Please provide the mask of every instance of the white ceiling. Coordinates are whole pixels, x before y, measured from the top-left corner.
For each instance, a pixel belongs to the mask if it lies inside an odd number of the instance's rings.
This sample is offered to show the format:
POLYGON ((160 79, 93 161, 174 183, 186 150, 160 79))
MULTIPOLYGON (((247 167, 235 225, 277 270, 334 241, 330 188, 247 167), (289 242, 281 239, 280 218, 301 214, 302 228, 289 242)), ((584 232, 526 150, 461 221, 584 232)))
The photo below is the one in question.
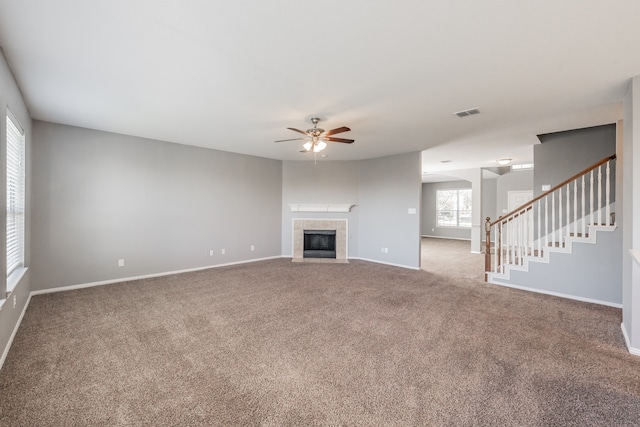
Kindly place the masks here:
POLYGON ((302 142, 272 143, 276 140, 297 137, 285 127, 308 129, 310 116, 320 116, 324 130, 345 125, 353 130, 338 136, 357 140, 353 145, 330 144, 326 151, 327 160, 355 160, 423 150, 423 171, 439 175, 448 170, 495 165, 495 158, 513 158, 515 162, 530 161, 537 134, 609 123, 621 118, 621 100, 630 77, 640 74, 640 3, 636 0, 601 1, 591 0, 375 1, 233 0, 0 0, 0 42, 35 119, 283 160, 310 160, 298 152, 302 142), (451 113, 478 106, 483 113, 461 119, 451 113))

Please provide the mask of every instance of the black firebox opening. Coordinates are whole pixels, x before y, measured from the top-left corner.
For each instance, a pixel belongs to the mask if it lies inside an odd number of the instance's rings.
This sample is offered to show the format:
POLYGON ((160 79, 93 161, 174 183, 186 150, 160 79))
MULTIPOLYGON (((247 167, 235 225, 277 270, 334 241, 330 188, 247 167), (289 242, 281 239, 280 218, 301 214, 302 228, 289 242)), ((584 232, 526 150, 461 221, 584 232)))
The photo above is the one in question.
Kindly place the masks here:
POLYGON ((336 230, 304 230, 304 245, 303 258, 336 258, 336 230))

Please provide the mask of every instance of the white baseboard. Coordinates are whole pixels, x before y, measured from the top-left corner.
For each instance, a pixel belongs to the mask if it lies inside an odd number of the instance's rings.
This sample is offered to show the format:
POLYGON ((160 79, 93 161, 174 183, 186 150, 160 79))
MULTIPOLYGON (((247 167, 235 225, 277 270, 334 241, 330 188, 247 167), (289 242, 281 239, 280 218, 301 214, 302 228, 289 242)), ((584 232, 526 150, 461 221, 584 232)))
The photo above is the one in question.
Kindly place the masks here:
POLYGON ((420 270, 420 267, 415 267, 404 265, 386 262, 359 257, 350 257, 347 259, 351 259, 365 261, 380 264, 392 266, 397 267, 414 270, 420 270))
POLYGON ((105 285, 129 281, 166 276, 183 273, 199 271, 208 269, 228 266, 282 258, 279 254, 278 256, 269 257, 240 261, 213 265, 173 271, 157 273, 152 274, 120 278, 109 280, 79 284, 32 291, 30 295, 37 295, 60 292, 105 285))
POLYGON ((630 341, 623 323, 621 323, 621 327, 625 342, 626 345, 629 352, 630 353, 637 356, 640 356, 640 349, 632 347, 630 341))
POLYGON ((4 350, 0 358, 0 369, 2 369, 4 363, 12 344, 21 323, 25 314, 31 298, 31 294, 30 293, 21 313, 8 340, 4 350))
POLYGON ((439 239, 456 240, 467 241, 471 241, 471 239, 469 238, 464 238, 448 237, 444 236, 426 235, 421 235, 421 237, 434 238, 439 239))
POLYGON ((615 303, 594 299, 567 294, 544 290, 540 290, 540 289, 522 286, 497 282, 495 280, 492 284, 531 292, 545 294, 578 301, 596 304, 617 308, 622 308, 622 304, 615 303))

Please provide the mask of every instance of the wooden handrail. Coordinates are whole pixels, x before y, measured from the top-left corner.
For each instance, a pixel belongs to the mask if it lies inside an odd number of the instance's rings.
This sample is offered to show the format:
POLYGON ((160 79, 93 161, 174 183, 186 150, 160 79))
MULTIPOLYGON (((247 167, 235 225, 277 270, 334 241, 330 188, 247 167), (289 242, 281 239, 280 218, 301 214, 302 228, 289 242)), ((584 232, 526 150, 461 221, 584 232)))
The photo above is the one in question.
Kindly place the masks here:
POLYGON ((491 222, 489 226, 492 227, 502 221, 506 220, 508 217, 518 213, 555 191, 583 175, 612 160, 616 159, 616 154, 607 157, 590 166, 547 191, 541 194, 523 205, 491 222))

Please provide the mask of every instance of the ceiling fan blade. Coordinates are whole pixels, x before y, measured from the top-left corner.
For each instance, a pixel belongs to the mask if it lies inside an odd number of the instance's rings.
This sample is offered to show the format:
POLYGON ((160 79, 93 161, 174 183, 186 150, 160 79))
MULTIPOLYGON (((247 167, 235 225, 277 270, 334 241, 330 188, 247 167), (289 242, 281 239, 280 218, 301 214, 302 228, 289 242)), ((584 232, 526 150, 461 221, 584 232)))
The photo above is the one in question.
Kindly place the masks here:
POLYGON ((291 139, 279 140, 273 142, 279 143, 278 142, 295 141, 300 140, 304 140, 307 138, 293 138, 295 139, 291 139))
POLYGON ((341 127, 331 130, 325 132, 324 136, 328 136, 344 132, 350 131, 351 129, 345 126, 341 127))
POLYGON ((323 139, 326 141, 335 142, 346 143, 350 144, 354 142, 354 140, 350 139, 339 138, 331 137, 324 137, 323 139))
POLYGON ((297 129, 288 127, 287 129, 300 133, 304 135, 308 135, 307 132, 297 129))

